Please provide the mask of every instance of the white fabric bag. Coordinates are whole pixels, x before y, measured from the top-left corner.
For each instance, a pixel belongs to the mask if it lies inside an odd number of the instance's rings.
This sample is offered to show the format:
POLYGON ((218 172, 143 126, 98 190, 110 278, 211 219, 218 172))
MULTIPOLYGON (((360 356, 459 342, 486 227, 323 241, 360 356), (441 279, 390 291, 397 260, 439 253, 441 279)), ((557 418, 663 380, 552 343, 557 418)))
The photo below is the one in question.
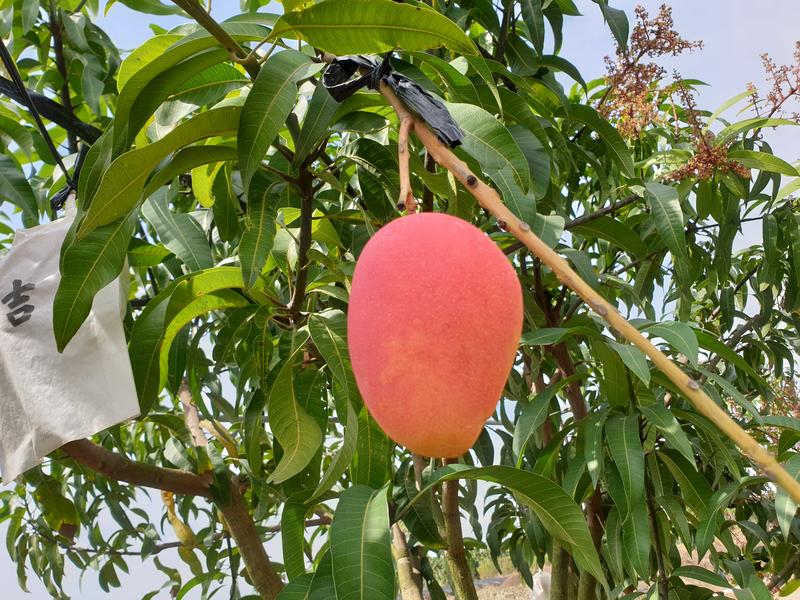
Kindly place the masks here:
POLYGON ((17 231, 10 251, 0 263, 0 466, 3 482, 11 481, 25 471, 41 463, 45 456, 70 441, 87 437, 140 414, 122 323, 127 297, 127 279, 118 278, 96 294, 91 313, 61 355, 56 349, 53 326, 53 301, 60 279, 59 262, 60 248, 73 218, 67 217, 51 223, 17 231))

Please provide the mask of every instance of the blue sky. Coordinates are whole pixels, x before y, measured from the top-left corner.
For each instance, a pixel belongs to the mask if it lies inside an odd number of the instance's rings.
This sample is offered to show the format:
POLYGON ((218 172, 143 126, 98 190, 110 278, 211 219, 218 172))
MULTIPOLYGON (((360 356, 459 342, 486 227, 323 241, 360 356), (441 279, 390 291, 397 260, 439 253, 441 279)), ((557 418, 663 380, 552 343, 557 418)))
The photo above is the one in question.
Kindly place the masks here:
MULTIPOLYGON (((705 49, 664 62, 668 71, 679 70, 685 77, 701 79, 710 85, 700 93, 699 106, 714 110, 724 101, 742 91, 751 80, 764 90, 760 55, 767 51, 779 63, 791 63, 794 44, 800 35, 800 3, 795 0, 674 0, 673 5, 676 27, 686 39, 704 41, 705 49)), ((596 4, 587 0, 575 0, 585 16, 566 19, 562 56, 574 63, 587 80, 601 76, 604 71, 603 57, 613 53, 613 41, 596 4)), ((184 21, 180 18, 140 15, 117 3, 106 18, 100 18, 98 22, 121 48, 133 48, 153 34, 147 24, 154 22, 167 29, 184 21)), ((134 599, 162 584, 164 578, 150 566, 130 561, 131 575, 122 577, 123 587, 115 596, 134 599)), ((3 550, 0 554, 0 578, 6 600, 24 600, 46 598, 47 593, 34 577, 28 581, 32 594, 26 595, 17 588, 15 568, 3 550)), ((793 128, 764 133, 777 153, 790 161, 800 160, 800 138, 793 128)), ((98 588, 94 571, 86 573, 81 586, 74 568, 69 564, 68 590, 75 599, 96 600, 109 597, 98 588)), ((612 0, 612 5, 625 10, 630 18, 635 4, 642 4, 654 15, 663 0, 612 0)), ((212 14, 219 20, 238 13, 239 0, 214 0, 212 14)), ((161 557, 170 566, 179 566, 177 556, 161 557)), ((278 558, 276 544, 270 544, 269 551, 278 558)), ((151 509, 158 515, 159 508, 156 502, 151 509)), ((800 111, 800 104, 789 109, 800 111)), ((159 598, 169 598, 165 591, 159 598)), ((198 598, 190 593, 187 598, 198 598)))

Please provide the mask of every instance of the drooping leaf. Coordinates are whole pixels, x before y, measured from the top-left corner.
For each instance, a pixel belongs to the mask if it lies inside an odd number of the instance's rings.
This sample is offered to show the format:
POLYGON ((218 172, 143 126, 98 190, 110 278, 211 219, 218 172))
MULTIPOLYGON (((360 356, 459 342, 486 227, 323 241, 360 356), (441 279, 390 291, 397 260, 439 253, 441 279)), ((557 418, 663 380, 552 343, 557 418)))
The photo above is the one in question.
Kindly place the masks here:
POLYGON ((519 500, 532 509, 549 533, 559 540, 573 556, 580 567, 587 570, 599 581, 605 585, 605 578, 581 508, 575 502, 563 489, 546 477, 510 467, 498 466, 475 468, 464 465, 450 465, 436 471, 426 487, 426 490, 443 481, 458 479, 471 479, 493 482, 504 486, 513 491, 519 500))
POLYGON ((339 500, 331 526, 330 537, 330 548, 333 579, 337 600, 395 600, 394 569, 390 545, 389 512, 385 488, 375 490, 365 486, 356 485, 346 489, 339 500))
POLYGON ((681 427, 678 421, 665 405, 657 403, 650 405, 641 407, 642 412, 649 422, 657 428, 667 441, 671 447, 677 450, 690 462, 694 461, 694 451, 688 437, 681 427))
POLYGON ((646 197, 651 209, 651 216, 661 238, 674 257, 673 264, 677 274, 678 283, 686 290, 690 285, 689 257, 686 244, 683 215, 677 190, 673 187, 658 183, 647 183, 646 188, 646 197))
POLYGON ((625 493, 626 506, 618 506, 623 522, 626 522, 636 504, 642 501, 644 494, 645 467, 644 454, 640 438, 638 417, 631 415, 625 416, 619 415, 613 415, 607 421, 605 427, 605 433, 610 454, 619 472, 625 493))
POLYGON ((7 155, 0 155, 0 206, 4 200, 12 203, 21 209, 27 223, 34 224, 38 221, 38 203, 34 192, 23 173, 11 157, 7 155))
POLYGON ((142 213, 155 229, 163 244, 183 262, 189 272, 194 272, 213 267, 214 263, 208 241, 200 225, 189 214, 173 212, 169 205, 169 190, 164 188, 152 196, 143 206, 142 213))
POLYGON ((645 385, 649 385, 651 376, 647 359, 644 353, 635 346, 628 344, 622 344, 612 341, 606 342, 613 348, 622 359, 625 364, 645 385))
MULTIPOLYGON (((780 527, 784 535, 784 539, 789 540, 792 523, 797 512, 798 505, 784 489, 779 487, 776 494, 775 503, 776 516, 780 527)), ((792 454, 788 460, 784 463, 784 467, 795 479, 800 480, 800 454, 792 454)))
POLYGON ((279 483, 297 474, 309 464, 323 440, 322 432, 314 418, 304 411, 297 401, 294 389, 294 354, 285 361, 270 389, 267 403, 270 427, 283 449, 283 455, 275 469, 270 476, 270 480, 279 483))
POLYGON ((252 180, 248 194, 247 212, 245 216, 245 225, 239 248, 239 253, 242 270, 243 279, 247 288, 253 287, 258 279, 272 249, 276 231, 275 222, 277 207, 277 198, 269 193, 272 183, 263 173, 257 172, 252 180))
POLYGON ((543 54, 544 41, 545 35, 544 18, 541 0, 521 0, 522 17, 529 30, 536 53, 541 57, 543 54))
POLYGON ((483 170, 491 177, 497 172, 508 168, 513 175, 514 180, 522 189, 526 193, 530 183, 530 174, 527 160, 516 142, 504 125, 488 112, 479 107, 469 104, 445 103, 448 109, 455 120, 464 132, 463 149, 479 162, 483 170))
POLYGON ((96 229, 80 241, 74 241, 65 248, 62 258, 62 277, 55 295, 53 307, 53 324, 57 348, 61 353, 77 332, 89 314, 96 294, 121 274, 129 241, 135 226, 134 219, 128 218, 96 229))

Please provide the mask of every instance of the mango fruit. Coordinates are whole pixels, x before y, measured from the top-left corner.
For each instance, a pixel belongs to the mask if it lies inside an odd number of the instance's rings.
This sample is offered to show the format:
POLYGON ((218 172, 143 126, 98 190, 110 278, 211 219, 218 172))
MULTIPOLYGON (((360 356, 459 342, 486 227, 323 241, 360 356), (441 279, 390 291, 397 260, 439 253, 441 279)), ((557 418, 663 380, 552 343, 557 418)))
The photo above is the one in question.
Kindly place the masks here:
POLYGON ((429 457, 455 458, 467 452, 477 439, 487 418, 493 413, 514 362, 521 333, 523 314, 521 286, 509 260, 483 232, 462 219, 433 212, 400 217, 380 229, 367 243, 357 261, 353 277, 348 314, 348 347, 356 382, 371 415, 390 438, 414 452, 429 457))

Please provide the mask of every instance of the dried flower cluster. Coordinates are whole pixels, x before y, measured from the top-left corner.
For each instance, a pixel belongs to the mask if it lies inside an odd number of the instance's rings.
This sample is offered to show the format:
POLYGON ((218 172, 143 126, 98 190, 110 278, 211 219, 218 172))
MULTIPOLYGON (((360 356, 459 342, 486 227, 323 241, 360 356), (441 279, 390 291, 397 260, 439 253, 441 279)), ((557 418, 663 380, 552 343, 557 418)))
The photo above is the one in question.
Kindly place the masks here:
POLYGON ((631 34, 628 48, 618 47, 615 61, 606 56, 608 91, 597 107, 603 116, 614 120, 621 134, 628 138, 638 137, 644 128, 658 119, 658 97, 666 90, 660 90, 657 85, 665 75, 665 69, 653 61, 643 62, 644 58, 655 59, 668 55, 676 56, 687 50, 702 48, 702 41, 691 42, 684 39, 675 31, 671 7, 662 5, 657 16, 651 19, 647 11, 641 6, 635 7, 636 23, 631 34))
MULTIPOLYGON (((772 85, 765 99, 766 108, 765 113, 771 117, 777 115, 791 118, 800 123, 800 113, 796 112, 787 115, 784 110, 785 103, 791 98, 800 98, 800 40, 795 45, 794 57, 795 65, 782 65, 778 66, 768 54, 762 54, 762 59, 767 79, 772 85)), ((756 109, 761 103, 755 85, 751 83, 749 86, 756 109)))
POLYGON ((730 144, 715 144, 712 132, 704 131, 692 93, 676 75, 676 81, 675 88, 684 111, 684 119, 691 129, 691 137, 694 148, 694 154, 684 165, 669 172, 663 179, 670 181, 679 181, 689 178, 694 178, 702 180, 709 180, 717 173, 731 172, 746 178, 750 178, 750 171, 744 165, 728 158, 728 152, 730 144))

